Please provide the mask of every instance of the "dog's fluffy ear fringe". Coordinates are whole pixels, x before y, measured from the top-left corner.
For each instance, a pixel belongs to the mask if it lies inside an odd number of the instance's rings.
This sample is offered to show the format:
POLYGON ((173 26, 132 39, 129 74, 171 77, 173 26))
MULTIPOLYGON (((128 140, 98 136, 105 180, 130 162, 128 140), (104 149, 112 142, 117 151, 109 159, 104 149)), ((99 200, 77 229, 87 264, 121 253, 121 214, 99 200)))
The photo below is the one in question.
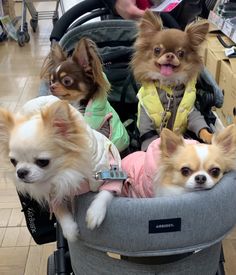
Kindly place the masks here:
POLYGON ((66 136, 68 134, 69 128, 70 130, 69 123, 72 125, 74 124, 73 117, 71 113, 70 108, 67 102, 63 101, 57 101, 51 105, 50 108, 43 109, 41 112, 42 119, 45 125, 49 127, 51 127, 56 130, 57 133, 62 136, 66 136))
POLYGON ((202 21, 193 22, 186 26, 185 31, 187 33, 193 47, 197 47, 196 48, 204 41, 209 30, 209 23, 206 21, 202 20, 202 21))
POLYGON ((178 149, 178 146, 183 146, 184 144, 184 142, 182 136, 176 134, 170 130, 166 128, 164 128, 161 132, 161 136, 160 134, 161 140, 160 147, 162 158, 169 157, 178 149))
POLYGON ((103 96, 110 90, 110 85, 103 72, 102 63, 101 59, 99 55, 97 47, 95 43, 95 42, 88 38, 84 37, 80 39, 80 40, 76 46, 74 51, 72 55, 72 59, 79 64, 87 75, 97 84, 99 88, 99 91, 96 97, 103 96))
POLYGON ((8 145, 10 137, 10 132, 14 125, 14 119, 12 113, 2 108, 0 108, 0 146, 1 150, 5 155, 8 151, 8 145))
POLYGON ((234 124, 228 126, 227 127, 216 134, 213 135, 213 136, 212 144, 220 147, 222 151, 222 158, 223 156, 226 160, 229 170, 236 169, 236 125, 234 124))
POLYGON ((150 36, 151 33, 155 33, 154 34, 158 31, 162 30, 163 26, 162 21, 159 15, 154 14, 152 11, 148 10, 146 10, 138 25, 139 29, 139 35, 142 36, 150 36))
POLYGON ((42 66, 40 74, 40 78, 48 80, 50 76, 52 70, 59 64, 67 59, 67 54, 62 48, 59 44, 58 42, 53 42, 49 53, 45 59, 42 66))
POLYGON ((69 105, 66 101, 57 101, 48 108, 41 110, 41 116, 45 126, 51 131, 57 143, 61 145, 62 147, 67 148, 72 151, 79 152, 85 149, 87 145, 85 138, 85 134, 86 130, 84 124, 78 118, 69 105))

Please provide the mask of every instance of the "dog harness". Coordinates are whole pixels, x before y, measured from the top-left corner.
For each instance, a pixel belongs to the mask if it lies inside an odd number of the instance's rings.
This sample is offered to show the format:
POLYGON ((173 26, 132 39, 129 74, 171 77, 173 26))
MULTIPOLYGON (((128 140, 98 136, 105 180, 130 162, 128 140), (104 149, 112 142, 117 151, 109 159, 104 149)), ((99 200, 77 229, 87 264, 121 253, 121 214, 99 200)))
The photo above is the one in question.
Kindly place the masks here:
MULTIPOLYGON (((96 172, 94 176, 95 180, 99 182, 100 186, 98 190, 99 191, 105 190, 111 192, 116 195, 121 195, 122 190, 124 181, 127 179, 127 175, 124 171, 120 170, 118 165, 111 164, 111 165, 110 169, 108 169, 101 171, 96 172)), ((55 188, 52 188, 49 197, 49 202, 50 220, 52 217, 53 212, 54 214, 54 209, 62 202, 56 199, 55 198, 55 188)), ((74 194, 70 194, 68 198, 68 200, 75 197, 76 196, 81 195, 87 193, 91 191, 88 181, 84 181, 80 183, 80 187, 74 194)), ((64 200, 66 201, 67 199, 65 196, 64 200)))
MULTIPOLYGON (((156 129, 160 132, 162 128, 166 127, 173 111, 169 108, 174 97, 174 91, 168 86, 162 86, 157 82, 149 82, 151 83, 144 82, 137 95, 139 100, 138 109, 138 120, 137 122, 139 126, 140 112, 141 105, 152 120, 154 122, 156 129), (164 108, 159 97, 158 93, 158 89, 161 89, 165 91, 168 100, 168 104, 166 108, 164 108)), ((196 82, 196 78, 194 78, 186 85, 183 97, 178 107, 173 127, 173 131, 177 133, 184 133, 187 127, 187 123, 188 115, 191 111, 193 109, 196 98, 196 87, 195 89, 196 82)))

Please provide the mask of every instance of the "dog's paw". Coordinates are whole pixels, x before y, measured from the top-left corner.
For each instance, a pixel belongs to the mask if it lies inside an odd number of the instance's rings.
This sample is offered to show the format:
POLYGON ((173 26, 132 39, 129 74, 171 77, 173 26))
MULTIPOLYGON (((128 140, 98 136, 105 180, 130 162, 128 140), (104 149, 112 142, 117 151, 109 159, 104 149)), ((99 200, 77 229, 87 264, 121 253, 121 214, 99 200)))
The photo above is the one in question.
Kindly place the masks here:
POLYGON ((208 130, 204 128, 205 129, 201 129, 199 133, 199 136, 200 138, 204 143, 211 144, 212 140, 213 134, 208 132, 208 130))
POLYGON ((99 227, 103 221, 105 217, 106 213, 106 205, 105 205, 102 203, 96 202, 94 201, 91 205, 87 211, 86 215, 86 219, 87 227, 92 230, 96 227, 99 227))
POLYGON ((73 221, 69 222, 71 223, 65 224, 62 228, 63 234, 66 239, 70 242, 72 242, 76 241, 79 234, 79 231, 77 223, 73 221))

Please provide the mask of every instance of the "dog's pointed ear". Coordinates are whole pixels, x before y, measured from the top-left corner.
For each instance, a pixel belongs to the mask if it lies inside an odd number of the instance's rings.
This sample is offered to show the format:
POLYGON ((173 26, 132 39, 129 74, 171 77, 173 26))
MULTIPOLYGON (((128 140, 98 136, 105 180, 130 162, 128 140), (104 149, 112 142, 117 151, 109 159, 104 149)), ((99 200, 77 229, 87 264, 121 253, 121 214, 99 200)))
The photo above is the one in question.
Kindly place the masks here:
POLYGON ((63 51, 63 50, 59 43, 57 42, 53 42, 51 48, 51 53, 50 51, 51 57, 53 60, 55 64, 59 64, 67 59, 67 55, 65 51, 63 51))
POLYGON ((61 101, 61 100, 55 102, 41 111, 42 120, 43 120, 45 126, 49 128, 54 130, 54 134, 62 137, 66 137, 70 134, 72 129, 74 129, 75 118, 71 110, 69 104, 65 101, 61 101))
POLYGON ((160 16, 154 13, 150 10, 146 10, 143 16, 140 20, 139 25, 139 35, 142 36, 149 36, 153 33, 154 34, 157 32, 162 30, 163 26, 160 16))
POLYGON ((100 70, 101 72, 102 68, 101 61, 99 57, 96 45, 93 41, 87 38, 82 38, 78 43, 72 55, 72 59, 81 66, 86 73, 94 74, 93 73, 94 70, 100 70))
POLYGON ((15 123, 14 122, 14 117, 12 113, 7 110, 0 108, 0 146, 5 150, 6 150, 8 142, 9 142, 10 134, 11 129, 13 128, 15 123))
POLYGON ((184 142, 182 136, 176 134, 170 130, 166 128, 164 128, 161 132, 160 136, 161 140, 160 147, 162 153, 162 157, 170 157, 176 151, 179 146, 183 146, 184 144, 184 142))
POLYGON ((209 23, 206 21, 197 21, 199 22, 194 22, 186 26, 185 31, 186 32, 193 47, 197 47, 204 41, 209 30, 209 23))
POLYGON ((50 75, 52 70, 59 64, 67 59, 67 53, 63 51, 62 47, 60 46, 58 42, 53 42, 51 46, 51 48, 50 52, 44 61, 41 69, 40 76, 42 78, 49 78, 50 75))
POLYGON ((213 135, 212 145, 213 144, 220 146, 222 149, 224 154, 228 155, 231 154, 235 155, 235 160, 236 158, 236 125, 234 124, 228 126, 220 132, 216 134, 213 135))
POLYGON ((83 120, 83 116, 77 110, 70 106, 68 102, 60 100, 53 103, 49 106, 47 106, 41 110, 41 115, 44 127, 46 128, 49 134, 56 144, 57 143, 60 147, 79 153, 83 150, 87 149, 87 134, 86 125, 83 120))
POLYGON ((73 61, 80 65, 87 76, 91 78, 92 81, 98 85, 98 90, 100 90, 105 93, 110 89, 110 85, 108 81, 105 77, 103 73, 103 70, 101 60, 99 56, 97 47, 94 41, 91 40, 87 38, 82 38, 78 43, 72 55, 72 57, 73 61))

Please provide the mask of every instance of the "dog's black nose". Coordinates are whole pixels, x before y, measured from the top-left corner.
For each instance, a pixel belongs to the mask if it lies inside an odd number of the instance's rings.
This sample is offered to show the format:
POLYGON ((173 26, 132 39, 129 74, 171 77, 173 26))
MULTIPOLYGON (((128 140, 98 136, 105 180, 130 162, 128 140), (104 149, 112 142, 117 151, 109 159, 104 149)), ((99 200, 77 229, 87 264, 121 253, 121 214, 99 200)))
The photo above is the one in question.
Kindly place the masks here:
POLYGON ((166 56, 167 59, 170 60, 174 59, 174 57, 175 57, 173 53, 167 53, 166 56))
POLYGON ((195 180, 197 184, 201 184, 200 185, 205 183, 207 179, 205 175, 197 175, 196 177, 195 175, 195 180))
POLYGON ((17 170, 17 175, 20 179, 24 179, 29 173, 29 171, 25 169, 21 169, 17 170))
POLYGON ((53 91, 55 90, 55 85, 53 84, 50 85, 50 90, 53 91))

